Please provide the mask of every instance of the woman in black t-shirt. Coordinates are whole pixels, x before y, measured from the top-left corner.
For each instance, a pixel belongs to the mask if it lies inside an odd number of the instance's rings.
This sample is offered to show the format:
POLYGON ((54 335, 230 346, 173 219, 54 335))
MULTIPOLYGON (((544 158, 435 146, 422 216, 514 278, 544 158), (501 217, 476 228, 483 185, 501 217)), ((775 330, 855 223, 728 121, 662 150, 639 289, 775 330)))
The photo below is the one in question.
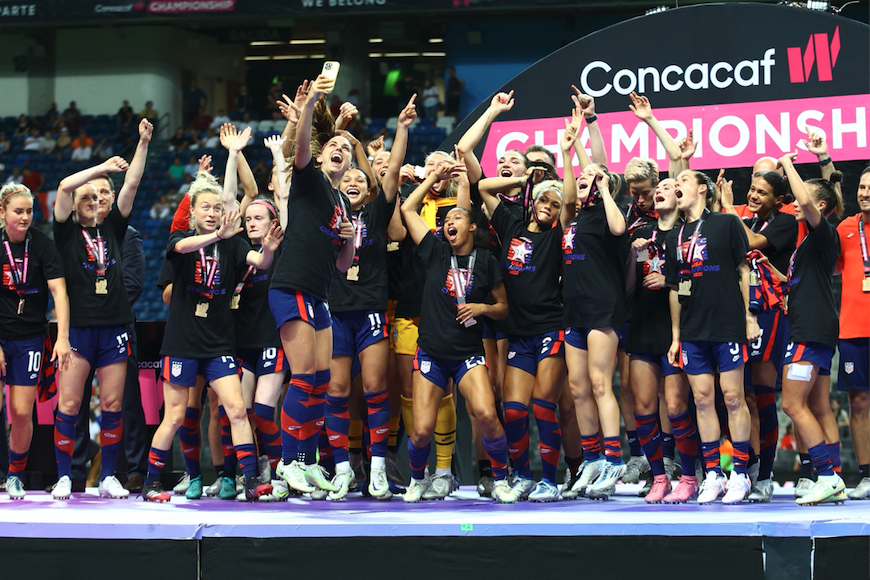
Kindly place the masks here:
MULTIPOLYGON (((754 434, 759 443, 759 471, 756 484, 747 499, 752 502, 768 502, 772 496, 773 489, 771 474, 778 436, 778 424, 776 408, 776 386, 788 331, 786 316, 779 305, 766 309, 762 303, 757 310, 756 315, 761 334, 749 344, 749 359, 752 387, 746 389, 746 397, 750 412, 755 418, 758 432, 754 434)), ((795 249, 798 232, 797 223, 792 215, 780 212, 780 208, 787 201, 788 187, 782 175, 774 170, 754 175, 747 197, 747 207, 755 216, 743 219, 743 226, 748 239, 750 250, 760 250, 772 266, 782 273, 786 270, 789 258, 795 249)), ((730 184, 722 179, 719 183, 723 211, 736 215, 730 184)), ((750 264, 750 286, 759 287, 763 275, 755 259, 750 264)))
POLYGON ((329 366, 332 354, 332 324, 327 304, 329 287, 335 270, 346 272, 353 261, 353 226, 349 218, 349 201, 338 189, 343 176, 351 166, 353 154, 352 145, 345 136, 333 136, 324 144, 315 159, 310 139, 315 103, 333 89, 334 81, 321 74, 312 84, 299 116, 296 133, 300 137, 297 141, 287 208, 287 235, 272 278, 269 302, 292 373, 290 385, 282 407, 282 460, 275 470, 292 488, 302 492, 311 492, 318 488, 327 491, 338 491, 317 463, 317 444, 325 413, 325 397, 330 378, 329 366))
POLYGON ((842 173, 834 172, 831 181, 815 178, 803 183, 792 163, 798 153, 784 155, 780 160, 795 198, 795 218, 807 226, 808 233, 791 256, 788 267, 788 296, 786 309, 789 319, 789 343, 786 349, 782 380, 782 408, 795 424, 810 455, 819 478, 806 495, 796 500, 799 505, 846 501, 845 484, 833 467, 831 453, 839 451, 839 433, 831 408, 826 382, 817 379, 821 370, 829 371, 833 354, 838 338, 839 325, 833 290, 833 274, 840 251, 839 236, 826 217, 833 214, 842 215, 843 201, 835 183, 841 181, 842 173))
POLYGON ((32 225, 34 199, 28 187, 18 184, 9 184, 0 189, 0 236, 3 248, 0 258, 2 266, 2 282, 0 286, 0 389, 4 382, 9 385, 9 413, 11 420, 9 443, 9 465, 6 490, 11 500, 23 499, 25 492, 21 476, 26 466, 32 435, 32 411, 37 389, 43 378, 43 357, 49 353, 44 349, 48 324, 45 317, 49 290, 54 300, 58 331, 50 361, 66 371, 71 354, 69 340, 69 305, 61 260, 54 242, 32 225))
POLYGON ((263 240, 262 252, 253 251, 247 243, 235 235, 243 230, 235 225, 239 217, 238 211, 222 212, 221 187, 210 175, 201 172, 191 187, 191 211, 194 230, 171 232, 166 256, 172 266, 172 295, 161 354, 163 358, 161 376, 164 382, 165 410, 163 419, 153 437, 143 497, 146 501, 168 501, 170 496, 162 488, 160 474, 169 454, 173 437, 185 418, 189 389, 196 386, 197 376, 202 375, 219 397, 231 424, 234 448, 245 478, 245 496, 250 502, 272 491, 271 484, 261 484, 257 476, 256 452, 242 394, 235 355, 233 321, 230 309, 233 294, 244 266, 268 269, 283 234, 278 226, 272 225, 263 240))
POLYGON ((563 290, 566 360, 570 385, 584 442, 584 455, 589 463, 571 490, 598 499, 607 499, 613 494, 613 486, 626 470, 620 452, 620 411, 612 388, 619 338, 624 326, 625 264, 628 253, 628 239, 625 220, 610 194, 619 190, 621 180, 601 165, 593 164, 585 168, 577 180, 578 194, 576 207, 567 207, 562 219, 568 218, 563 239, 563 290), (590 439, 597 447, 599 419, 603 438, 605 457, 600 459, 597 452, 590 452, 590 439))
POLYGON ((513 503, 518 499, 510 488, 506 473, 507 453, 505 435, 496 413, 494 396, 486 370, 479 317, 485 315, 493 319, 504 319, 508 310, 504 287, 496 258, 484 251, 475 249, 473 237, 476 229, 469 208, 459 205, 448 212, 443 227, 444 241, 440 241, 417 212, 425 195, 435 184, 465 170, 464 165, 445 159, 431 172, 402 205, 402 213, 419 255, 428 266, 421 309, 419 345, 414 363, 413 389, 414 429, 408 443, 412 479, 403 499, 410 503, 419 501, 430 486, 427 465, 430 443, 440 402, 451 378, 464 395, 483 432, 484 446, 490 457, 496 479, 493 495, 500 503, 513 503), (493 304, 485 303, 490 297, 493 304))
MULTIPOLYGON (((526 223, 508 209, 504 201, 489 192, 482 183, 481 196, 491 217, 491 222, 502 242, 501 263, 509 305, 509 315, 503 323, 509 341, 504 386, 505 428, 515 472, 512 490, 518 498, 546 502, 559 500, 556 472, 561 446, 561 433, 555 411, 567 376, 564 355, 563 311, 560 292, 562 224, 560 218, 565 213, 564 206, 576 204, 576 187, 571 160, 571 149, 578 135, 580 118, 576 117, 576 123, 568 126, 560 141, 565 171, 564 192, 562 182, 551 180, 539 182, 533 187, 531 213, 526 223), (542 479, 538 484, 533 480, 529 462, 528 435, 528 408, 531 403, 541 439, 542 479)), ((512 188, 521 190, 533 179, 531 174, 543 172, 532 168, 527 175, 513 178, 512 188)))
MULTIPOLYGON (((351 168, 344 174, 339 188, 350 200, 354 235, 353 239, 354 261, 346 273, 340 272, 333 276, 329 294, 329 302, 333 320, 333 352, 330 367, 331 379, 327 392, 327 409, 325 425, 336 466, 333 481, 339 491, 329 493, 330 500, 343 499, 354 479, 348 457, 349 403, 354 358, 358 357, 366 405, 371 445, 371 473, 368 490, 372 497, 387 500, 392 497, 386 475, 386 450, 389 433, 390 411, 387 387, 387 372, 389 349, 389 327, 386 313, 388 297, 387 248, 387 230, 394 211, 400 171, 406 150, 409 127, 417 117, 414 95, 399 116, 394 142, 380 192, 367 204, 370 194, 378 188, 369 181, 370 167, 351 168)), ((360 163, 369 164, 363 155, 360 163)))

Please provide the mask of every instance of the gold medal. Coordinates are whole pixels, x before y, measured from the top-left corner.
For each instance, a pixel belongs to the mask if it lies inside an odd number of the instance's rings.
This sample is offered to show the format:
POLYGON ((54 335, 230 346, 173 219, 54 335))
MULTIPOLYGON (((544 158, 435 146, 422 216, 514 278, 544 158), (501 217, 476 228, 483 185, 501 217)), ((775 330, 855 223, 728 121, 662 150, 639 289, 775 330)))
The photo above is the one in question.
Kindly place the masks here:
POLYGON ((358 264, 350 267, 347 271, 346 276, 347 281, 359 281, 359 268, 358 264))
POLYGON ((870 277, 866 277, 863 279, 862 288, 863 292, 870 292, 870 277))
POLYGON ((107 295, 107 280, 103 278, 96 280, 95 287, 95 293, 99 295, 107 295))
POLYGON ((195 315, 198 317, 206 318, 208 312, 209 304, 205 302, 201 302, 196 305, 195 315))
POLYGON ((752 286, 758 286, 760 282, 759 279, 758 275, 756 272, 752 271, 749 275, 749 284, 752 286))
POLYGON ((783 296, 782 305, 782 309, 786 314, 788 310, 788 295, 783 296))
POLYGON ((239 308, 240 300, 240 294, 237 294, 232 296, 231 300, 230 309, 235 310, 239 308))
POLYGON ((17 314, 20 315, 22 314, 24 310, 25 301, 22 297, 19 301, 18 305, 17 314))
POLYGON ((691 290, 692 280, 684 280, 679 282, 678 289, 678 296, 691 296, 691 290))

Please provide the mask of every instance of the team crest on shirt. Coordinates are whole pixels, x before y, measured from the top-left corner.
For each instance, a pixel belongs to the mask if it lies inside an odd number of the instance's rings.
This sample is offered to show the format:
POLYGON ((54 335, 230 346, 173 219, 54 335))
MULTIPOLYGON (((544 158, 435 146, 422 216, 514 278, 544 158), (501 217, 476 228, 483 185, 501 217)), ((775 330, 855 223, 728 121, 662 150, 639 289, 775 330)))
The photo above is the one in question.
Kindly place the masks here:
POLYGON ((343 242, 339 235, 341 221, 343 214, 341 204, 336 204, 333 208, 333 213, 330 219, 328 226, 320 226, 321 231, 331 237, 334 244, 339 245, 343 242))
MULTIPOLYGON (((2 285, 6 287, 13 292, 15 291, 14 278, 11 270, 9 264, 3 262, 2 267, 2 285)), ((17 269, 22 272, 23 266, 23 259, 15 259, 17 269)), ((33 288, 27 287, 25 294, 34 294, 38 292, 38 288, 33 288)))
MULTIPOLYGON (((449 294, 452 298, 456 298, 453 276, 451 274, 451 270, 448 269, 444 288, 442 288, 442 292, 449 294)), ((468 268, 459 268, 459 274, 460 280, 466 283, 466 297, 473 284, 473 280, 469 284, 469 278, 470 274, 468 268)))
POLYGON ((642 270, 644 275, 652 273, 664 274, 665 255, 665 251, 656 247, 652 244, 649 245, 649 259, 644 261, 642 270))
POLYGON ((585 260, 585 254, 577 253, 575 250, 576 222, 574 222, 564 232, 562 240, 563 262, 565 264, 570 264, 574 260, 585 260))
POLYGON ((516 275, 521 272, 526 271, 534 272, 536 268, 529 265, 530 259, 534 249, 533 241, 526 238, 515 238, 511 240, 507 253, 507 262, 506 266, 510 275, 516 275))
POLYGON ((691 245, 691 237, 683 243, 680 250, 684 258, 691 263, 691 273, 693 277, 702 277, 704 272, 713 271, 719 271, 720 267, 716 264, 707 264, 708 256, 707 241, 706 237, 699 237, 695 244, 690 261, 688 255, 691 245))
POLYGON ((429 361, 422 361, 420 367, 421 373, 426 374, 431 370, 431 362, 429 361))
POLYGON ((183 363, 180 361, 173 361, 171 367, 171 375, 176 378, 180 376, 182 372, 183 363))
POLYGON ((851 362, 845 362, 844 365, 844 369, 847 374, 852 374, 854 371, 854 362, 849 361, 851 362))

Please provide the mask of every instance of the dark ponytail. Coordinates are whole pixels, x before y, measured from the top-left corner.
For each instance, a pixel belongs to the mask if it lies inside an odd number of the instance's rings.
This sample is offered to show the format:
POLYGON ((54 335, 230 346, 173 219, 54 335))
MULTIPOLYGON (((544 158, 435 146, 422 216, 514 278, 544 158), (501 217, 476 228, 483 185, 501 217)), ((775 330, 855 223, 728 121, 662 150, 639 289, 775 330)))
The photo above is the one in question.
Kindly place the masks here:
POLYGON ((829 180, 818 178, 809 179, 804 183, 814 186, 815 190, 813 196, 816 202, 825 201, 826 205, 825 213, 827 217, 835 213, 838 218, 842 216, 844 209, 844 204, 840 188, 835 185, 842 181, 843 175, 840 170, 834 171, 829 180))

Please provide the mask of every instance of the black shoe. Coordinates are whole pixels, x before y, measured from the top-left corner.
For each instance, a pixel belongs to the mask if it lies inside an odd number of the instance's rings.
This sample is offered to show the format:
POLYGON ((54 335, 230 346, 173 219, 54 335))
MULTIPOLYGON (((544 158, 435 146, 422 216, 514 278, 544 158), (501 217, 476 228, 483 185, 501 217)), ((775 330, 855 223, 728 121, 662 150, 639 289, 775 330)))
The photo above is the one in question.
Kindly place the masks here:
POLYGON ((142 491, 144 483, 144 479, 139 474, 133 474, 128 476, 127 480, 124 486, 124 488, 132 493, 138 493, 142 491))
POLYGON ((157 502, 168 502, 171 498, 170 494, 166 492, 160 480, 156 479, 145 486, 141 494, 144 501, 157 502))
POLYGON ((272 487, 271 483, 262 483, 258 477, 252 477, 250 478, 245 478, 245 485, 244 487, 245 499, 250 502, 258 501, 258 497, 272 493, 272 487))

